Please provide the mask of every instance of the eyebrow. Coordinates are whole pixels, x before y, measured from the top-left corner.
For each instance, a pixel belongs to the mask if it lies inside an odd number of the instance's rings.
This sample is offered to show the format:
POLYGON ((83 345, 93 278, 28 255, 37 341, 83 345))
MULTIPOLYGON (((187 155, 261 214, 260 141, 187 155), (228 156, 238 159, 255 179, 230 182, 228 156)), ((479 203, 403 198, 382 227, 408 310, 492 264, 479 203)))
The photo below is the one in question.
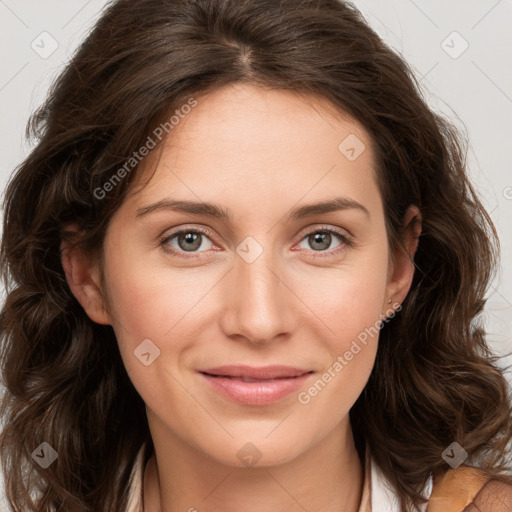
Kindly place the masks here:
MULTIPOLYGON (((230 214, 220 206, 212 203, 180 200, 166 198, 149 205, 139 208, 135 217, 139 218, 153 212, 161 210, 171 210, 190 214, 206 216, 229 222, 231 219, 230 214)), ((307 204, 293 209, 290 213, 286 215, 286 220, 298 220, 306 217, 338 211, 351 209, 355 209, 363 212, 366 216, 371 217, 368 209, 360 203, 350 198, 342 197, 338 197, 317 203, 307 204)))

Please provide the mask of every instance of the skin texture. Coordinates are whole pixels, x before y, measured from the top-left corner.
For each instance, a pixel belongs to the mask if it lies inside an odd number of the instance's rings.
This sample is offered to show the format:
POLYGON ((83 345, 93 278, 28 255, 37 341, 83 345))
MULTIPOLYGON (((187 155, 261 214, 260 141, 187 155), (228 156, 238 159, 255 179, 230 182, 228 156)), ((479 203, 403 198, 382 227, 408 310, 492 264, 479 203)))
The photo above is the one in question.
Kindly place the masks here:
POLYGON ((463 512, 510 512, 512 509, 512 486, 498 481, 489 481, 483 488, 474 499, 474 503, 465 508, 463 512))
POLYGON ((377 347, 377 337, 372 338, 307 405, 298 402, 297 392, 269 406, 240 405, 210 390, 196 369, 231 364, 264 365, 283 364, 315 371, 301 391, 306 390, 352 346, 354 339, 404 300, 414 273, 413 257, 420 229, 418 208, 410 207, 403 222, 407 227, 406 251, 397 252, 392 263, 386 236, 383 208, 373 169, 374 157, 370 137, 357 122, 333 110, 325 99, 237 84, 197 98, 199 104, 171 131, 171 136, 145 159, 139 181, 109 224, 104 244, 103 269, 109 305, 105 303, 100 292, 100 260, 66 249, 62 260, 71 289, 93 321, 113 325, 127 372, 145 402, 155 453, 147 466, 144 510, 174 512, 186 510, 235 512, 315 510, 357 512, 362 492, 362 464, 355 449, 348 414, 371 374, 377 347), (213 202, 228 210, 232 222, 164 209, 136 218, 137 210, 170 196, 174 199, 213 202), (337 196, 347 197, 364 205, 369 214, 354 208, 293 220, 285 219, 291 209, 337 196), (182 228, 196 229, 202 227, 211 232, 193 253, 180 248, 177 237, 162 244, 160 238, 182 228), (337 147, 349 134, 355 134, 367 148, 352 162, 337 147), (150 366, 142 365, 133 350, 147 338, 162 351, 150 366), (311 234, 326 228, 338 229, 353 240, 349 246, 334 235, 319 251, 311 234), (236 250, 249 235, 264 249, 261 255, 249 264, 236 250), (248 467, 236 454, 250 441, 262 456, 253 467, 248 467), (165 251, 164 246, 180 251, 183 258, 165 251))

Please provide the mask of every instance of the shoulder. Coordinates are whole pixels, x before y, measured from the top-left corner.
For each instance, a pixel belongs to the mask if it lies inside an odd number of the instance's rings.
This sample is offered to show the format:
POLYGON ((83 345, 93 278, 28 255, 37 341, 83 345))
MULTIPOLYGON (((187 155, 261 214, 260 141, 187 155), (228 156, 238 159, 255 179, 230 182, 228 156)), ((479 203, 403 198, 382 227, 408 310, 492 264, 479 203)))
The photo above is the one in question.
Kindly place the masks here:
POLYGON ((471 505, 465 508, 463 512, 508 512, 512 511, 512 484, 502 482, 491 478, 482 488, 475 497, 471 505))

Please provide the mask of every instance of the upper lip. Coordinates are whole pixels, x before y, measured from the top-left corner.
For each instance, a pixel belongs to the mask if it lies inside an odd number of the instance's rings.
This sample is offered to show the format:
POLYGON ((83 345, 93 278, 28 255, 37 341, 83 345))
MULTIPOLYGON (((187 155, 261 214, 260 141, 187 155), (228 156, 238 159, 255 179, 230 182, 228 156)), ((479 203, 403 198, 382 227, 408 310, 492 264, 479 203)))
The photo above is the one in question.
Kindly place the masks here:
POLYGON ((312 370, 307 370, 294 367, 280 365, 276 365, 261 367, 253 367, 245 365, 223 366, 212 368, 200 369, 199 372, 219 376, 223 376, 237 378, 246 378, 266 380, 267 379, 284 378, 297 377, 310 372, 312 370))

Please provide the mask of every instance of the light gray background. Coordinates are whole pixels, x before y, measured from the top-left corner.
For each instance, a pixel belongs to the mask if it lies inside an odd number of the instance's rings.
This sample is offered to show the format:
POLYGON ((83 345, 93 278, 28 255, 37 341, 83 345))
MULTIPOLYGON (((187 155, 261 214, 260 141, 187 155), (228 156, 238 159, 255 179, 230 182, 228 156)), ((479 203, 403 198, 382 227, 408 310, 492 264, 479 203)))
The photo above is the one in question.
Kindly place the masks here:
MULTIPOLYGON (((502 263, 500 273, 491 286, 485 316, 490 344, 498 355, 512 352, 512 159, 512 69, 511 63, 512 43, 512 0, 433 0, 354 0, 355 4, 385 41, 403 55, 415 71, 433 108, 447 116, 468 132, 471 144, 468 158, 471 176, 499 232, 502 244, 502 263)), ((0 143, 1 156, 0 187, 3 192, 7 178, 32 148, 24 138, 25 125, 31 112, 42 102, 52 79, 65 63, 93 24, 106 4, 105 0, 0 0, 0 34, 2 47, 0 73, 0 106, 1 110, 0 143)), ((501 360, 503 365, 512 364, 511 356, 501 360)), ((506 374, 512 384, 512 372, 506 374)))

